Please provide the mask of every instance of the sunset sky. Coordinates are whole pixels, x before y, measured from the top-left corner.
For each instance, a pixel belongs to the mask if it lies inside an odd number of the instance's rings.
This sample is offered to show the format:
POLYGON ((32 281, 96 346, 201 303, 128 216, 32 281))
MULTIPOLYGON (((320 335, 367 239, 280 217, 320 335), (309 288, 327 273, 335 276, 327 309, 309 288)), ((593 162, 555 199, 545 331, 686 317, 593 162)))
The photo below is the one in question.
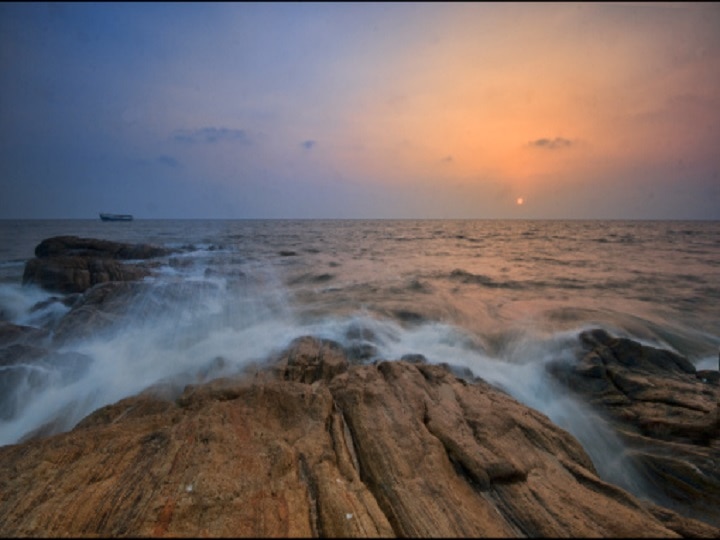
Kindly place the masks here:
POLYGON ((97 218, 97 212, 133 213, 136 218, 503 218, 720 219, 720 3, 603 3, 256 3, 56 3, 0 4, 0 218, 97 218))

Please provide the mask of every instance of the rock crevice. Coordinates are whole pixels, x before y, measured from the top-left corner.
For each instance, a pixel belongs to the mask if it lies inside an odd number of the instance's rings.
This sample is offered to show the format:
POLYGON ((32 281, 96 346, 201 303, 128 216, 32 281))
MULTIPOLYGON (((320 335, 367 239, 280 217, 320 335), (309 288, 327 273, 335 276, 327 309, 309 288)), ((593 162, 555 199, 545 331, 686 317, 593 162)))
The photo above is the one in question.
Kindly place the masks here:
POLYGON ((158 387, 96 411, 69 432, 0 448, 0 533, 6 536, 323 536, 330 537, 449 536, 479 537, 554 536, 719 536, 720 529, 668 509, 651 505, 600 479, 579 442, 541 415, 480 380, 459 379, 450 367, 401 361, 366 364, 351 362, 340 345, 305 336, 257 372, 186 387, 180 396, 167 396, 158 387))
POLYGON ((720 386, 716 381, 716 372, 697 373, 691 362, 675 353, 640 344, 626 338, 615 338, 602 329, 581 332, 579 339, 581 346, 575 362, 555 362, 548 366, 550 373, 573 393, 579 396, 601 414, 625 443, 627 455, 651 490, 650 495, 655 502, 680 512, 684 515, 699 518, 715 526, 720 526, 716 508, 720 507, 720 472, 717 465, 720 461, 720 386))

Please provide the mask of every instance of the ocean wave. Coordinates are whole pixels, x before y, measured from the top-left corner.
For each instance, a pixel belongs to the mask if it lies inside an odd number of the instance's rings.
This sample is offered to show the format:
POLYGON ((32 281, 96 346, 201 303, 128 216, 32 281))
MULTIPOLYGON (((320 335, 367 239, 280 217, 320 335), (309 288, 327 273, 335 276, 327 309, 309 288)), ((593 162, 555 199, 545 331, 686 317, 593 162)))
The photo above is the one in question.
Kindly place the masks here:
MULTIPOLYGON (((633 469, 624 459, 623 447, 589 405, 582 403, 548 375, 548 364, 576 359, 579 332, 595 328, 684 355, 699 369, 716 369, 720 337, 716 330, 718 293, 710 277, 720 259, 711 254, 692 265, 671 258, 653 259, 652 254, 673 252, 666 242, 648 249, 642 235, 666 237, 650 226, 630 235, 622 231, 609 236, 597 225, 558 224, 540 225, 481 223, 356 223, 324 228, 316 224, 281 223, 204 224, 201 234, 188 225, 186 239, 166 225, 167 230, 152 229, 152 237, 184 249, 157 261, 151 277, 139 282, 103 284, 74 297, 55 295, 30 286, 14 285, 0 285, 0 312, 5 322, 40 327, 51 337, 31 359, 7 356, 2 369, 16 381, 5 396, 11 400, 0 423, 0 444, 10 444, 37 433, 47 434, 69 429, 93 410, 162 383, 181 391, 184 385, 238 374, 255 365, 264 365, 299 336, 310 335, 338 342, 355 362, 368 363, 402 359, 449 365, 460 377, 483 379, 544 414, 579 438, 602 474, 625 486, 636 482, 633 469), (81 370, 71 362, 71 355, 87 359, 81 370), (575 252, 581 261, 568 260, 575 252)), ((687 235, 707 246, 710 235, 704 233, 687 235)), ((22 269, 14 262, 13 273, 22 269)))

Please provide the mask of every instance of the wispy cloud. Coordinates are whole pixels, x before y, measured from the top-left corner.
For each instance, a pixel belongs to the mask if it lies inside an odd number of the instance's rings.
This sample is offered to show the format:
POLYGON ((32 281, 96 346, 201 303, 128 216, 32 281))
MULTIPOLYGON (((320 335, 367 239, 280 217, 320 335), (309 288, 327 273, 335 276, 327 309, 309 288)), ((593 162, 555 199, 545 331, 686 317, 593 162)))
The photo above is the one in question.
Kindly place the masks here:
POLYGON ((162 155, 157 158, 158 162, 169 167, 174 167, 172 168, 178 167, 181 165, 180 164, 176 159, 171 156, 166 155, 162 155))
POLYGON ((537 148, 550 149, 555 149, 566 148, 571 146, 575 143, 571 140, 560 137, 557 137, 553 139, 547 138, 541 138, 528 142, 529 146, 537 148))
POLYGON ((440 160, 443 163, 450 163, 454 161, 454 159, 452 155, 448 155, 446 156, 440 160))
POLYGON ((302 147, 308 150, 312 149, 317 143, 317 141, 313 140, 306 140, 301 143, 302 147))
POLYGON ((173 135, 173 140, 184 143, 215 143, 224 141, 237 142, 244 144, 251 144, 252 140, 246 131, 241 129, 233 129, 222 127, 206 127, 194 130, 176 130, 173 135))

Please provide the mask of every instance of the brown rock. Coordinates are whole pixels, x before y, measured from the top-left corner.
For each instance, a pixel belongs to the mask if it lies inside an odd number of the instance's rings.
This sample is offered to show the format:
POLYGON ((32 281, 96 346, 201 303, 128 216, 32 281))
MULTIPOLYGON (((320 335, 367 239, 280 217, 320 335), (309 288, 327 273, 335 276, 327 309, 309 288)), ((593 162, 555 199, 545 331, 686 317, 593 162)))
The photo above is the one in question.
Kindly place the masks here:
POLYGON ((176 308, 179 302, 205 295, 218 294, 218 288, 216 284, 205 282, 190 282, 158 284, 154 283, 113 281, 95 285, 77 299, 69 312, 62 317, 54 328, 53 340, 55 344, 66 344, 69 340, 95 336, 121 322, 131 325, 143 324, 176 308))
POLYGON ((138 264, 121 263, 120 260, 139 259, 146 259, 170 254, 170 250, 145 244, 130 244, 70 236, 61 236, 43 240, 35 249, 36 258, 29 260, 26 264, 23 276, 23 284, 36 284, 50 291, 69 293, 83 292, 96 284, 111 281, 134 281, 149 275, 149 267, 138 264))
POLYGON ((158 388, 95 411, 68 433, 0 449, 0 533, 9 536, 351 536, 631 536, 674 537, 681 532, 717 538, 720 530, 660 508, 647 507, 632 496, 598 478, 588 457, 574 438, 544 417, 481 381, 471 383, 453 376, 446 367, 385 361, 375 365, 352 365, 335 343, 303 337, 270 366, 241 376, 188 387, 175 400, 168 389, 158 388))
POLYGON ((575 363, 558 362, 550 365, 549 370, 556 378, 589 403, 606 418, 628 446, 628 452, 653 492, 655 501, 689 516, 701 519, 720 527, 717 510, 720 506, 720 418, 719 414, 720 388, 716 382, 717 376, 704 372, 698 373, 688 360, 672 352, 642 345, 629 339, 613 337, 603 330, 582 332, 580 339, 582 345, 575 363))
POLYGON ((81 338, 93 336, 109 328, 120 319, 127 310, 133 298, 145 289, 142 283, 124 282, 108 282, 99 284, 86 291, 76 302, 68 313, 61 318, 54 330, 53 341, 57 344, 62 344, 73 338, 81 338))
POLYGON ((130 281, 142 279, 150 273, 148 269, 139 266, 126 264, 112 260, 94 259, 83 257, 75 257, 60 256, 45 259, 35 258, 27 262, 25 268, 23 276, 23 284, 37 284, 47 290, 64 293, 84 292, 94 285, 111 281, 130 281))
POLYGON ((146 244, 131 244, 91 238, 82 238, 74 236, 58 236, 43 240, 35 249, 35 255, 39 258, 44 258, 60 256, 75 256, 106 259, 144 259, 164 256, 170 254, 172 250, 146 244))

